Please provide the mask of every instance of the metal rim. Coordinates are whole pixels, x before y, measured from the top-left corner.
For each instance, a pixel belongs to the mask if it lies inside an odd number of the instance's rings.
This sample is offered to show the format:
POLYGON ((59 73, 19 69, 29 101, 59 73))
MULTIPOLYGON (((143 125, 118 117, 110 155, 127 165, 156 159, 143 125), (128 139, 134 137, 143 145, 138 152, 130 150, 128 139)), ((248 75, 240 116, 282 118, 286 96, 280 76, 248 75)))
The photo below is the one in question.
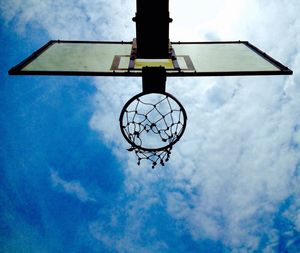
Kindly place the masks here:
POLYGON ((179 141, 185 131, 187 119, 187 115, 185 110, 183 106, 179 101, 177 98, 176 98, 171 94, 166 92, 156 93, 150 93, 142 92, 134 96, 126 102, 120 114, 119 121, 120 127, 122 134, 128 143, 132 145, 132 147, 146 151, 153 152, 162 151, 172 147, 173 145, 179 141), (149 95, 150 94, 159 94, 164 95, 167 97, 169 97, 177 103, 181 110, 183 114, 184 123, 181 130, 178 135, 178 138, 177 138, 172 142, 167 145, 164 146, 159 148, 146 148, 142 146, 137 145, 129 139, 125 132, 122 124, 123 120, 124 114, 129 105, 135 100, 145 95, 149 95))

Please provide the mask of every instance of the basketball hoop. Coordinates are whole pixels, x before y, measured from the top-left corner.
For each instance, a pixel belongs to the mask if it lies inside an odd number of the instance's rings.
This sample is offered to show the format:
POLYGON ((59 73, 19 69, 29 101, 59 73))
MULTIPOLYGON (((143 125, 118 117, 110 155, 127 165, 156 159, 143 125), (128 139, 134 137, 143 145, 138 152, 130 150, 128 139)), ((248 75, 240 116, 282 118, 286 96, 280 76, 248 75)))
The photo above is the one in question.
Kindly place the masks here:
POLYGON ((178 100, 172 95, 166 92, 160 93, 148 93, 142 92, 131 98, 124 106, 120 115, 120 128, 124 137, 131 146, 127 151, 135 152, 138 159, 137 164, 140 165, 141 160, 151 160, 153 169, 158 164, 162 165, 169 160, 172 148, 172 147, 181 137, 185 131, 187 116, 184 108, 178 100))
POLYGON ((211 76, 278 75, 290 75, 294 72, 247 41, 173 42, 169 41, 169 23, 173 21, 169 16, 169 0, 156 0, 151 1, 137 0, 137 8, 136 15, 133 19, 136 24, 136 37, 131 41, 89 41, 51 40, 24 60, 9 70, 10 75, 101 76, 109 76, 142 77, 142 92, 129 100, 122 109, 120 116, 120 126, 122 134, 131 146, 128 150, 135 153, 138 159, 138 164, 144 159, 152 161, 152 169, 159 163, 162 165, 169 160, 173 145, 181 138, 186 128, 187 116, 184 108, 177 99, 166 91, 166 77, 211 76))

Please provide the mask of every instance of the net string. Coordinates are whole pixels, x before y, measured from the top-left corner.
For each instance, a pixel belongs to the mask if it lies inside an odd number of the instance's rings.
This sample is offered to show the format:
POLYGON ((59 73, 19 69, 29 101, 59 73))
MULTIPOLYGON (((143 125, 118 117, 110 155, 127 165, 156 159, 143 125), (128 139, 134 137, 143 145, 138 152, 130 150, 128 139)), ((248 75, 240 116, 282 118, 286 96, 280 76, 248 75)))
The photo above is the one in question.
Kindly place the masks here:
POLYGON ((163 166, 165 166, 165 162, 169 161, 171 153, 172 147, 172 146, 165 149, 166 150, 158 151, 149 151, 141 150, 137 148, 132 146, 131 148, 127 149, 128 151, 132 152, 134 151, 138 159, 137 162, 138 165, 140 165, 142 160, 150 160, 152 163, 152 168, 154 169, 157 164, 159 164, 163 166))
POLYGON ((151 131, 155 134, 158 134, 163 142, 167 142, 171 143, 177 138, 179 126, 183 127, 182 117, 183 118, 181 109, 173 109, 168 97, 165 97, 159 101, 154 104, 144 102, 138 97, 134 110, 125 110, 126 123, 123 127, 126 133, 130 140, 138 146, 142 147, 143 143, 141 138, 141 134, 145 131, 147 132, 151 131), (168 113, 163 114, 157 109, 157 105, 163 102, 165 100, 167 100, 170 109, 168 113), (152 107, 147 113, 143 114, 138 112, 138 108, 140 103, 152 107), (148 116, 154 109, 161 117, 154 122, 150 121, 148 116), (144 120, 137 122, 134 121, 137 116, 144 116, 144 120), (178 122, 175 122, 174 118, 172 114, 178 112, 179 115, 178 118, 178 122), (165 128, 158 128, 158 123, 163 120, 165 128), (170 114, 171 124, 169 125, 165 118, 170 114), (130 121, 129 117, 130 112, 135 114, 130 121), (134 129, 131 131, 130 127, 134 129), (175 131, 172 130, 175 129, 175 131))
POLYGON ((134 151, 138 159, 137 163, 139 166, 142 160, 151 160, 153 169, 158 163, 164 166, 164 163, 168 161, 170 157, 172 147, 172 143, 178 138, 179 133, 183 128, 184 124, 183 119, 184 121, 183 113, 181 109, 174 109, 169 101, 169 97, 165 96, 164 98, 155 103, 144 102, 139 98, 136 99, 136 104, 132 110, 126 109, 125 111, 125 115, 126 122, 124 122, 123 128, 125 132, 128 137, 136 146, 132 146, 127 151, 134 151), (151 131, 155 134, 159 135, 160 139, 164 142, 168 142, 169 145, 163 150, 143 150, 143 141, 141 137, 144 131, 149 132, 151 131), (161 113, 158 108, 160 103, 165 102, 163 101, 167 101, 169 111, 165 114, 161 113), (159 115, 158 119, 153 122, 149 119, 149 114, 154 111, 159 115), (138 110, 141 104, 146 106, 150 106, 150 109, 145 113, 140 113, 138 110), (173 114, 178 114, 176 122, 173 114), (133 114, 133 115, 130 120, 129 114, 133 114), (166 119, 169 115, 169 124, 166 119), (138 121, 141 116, 142 120, 138 121))

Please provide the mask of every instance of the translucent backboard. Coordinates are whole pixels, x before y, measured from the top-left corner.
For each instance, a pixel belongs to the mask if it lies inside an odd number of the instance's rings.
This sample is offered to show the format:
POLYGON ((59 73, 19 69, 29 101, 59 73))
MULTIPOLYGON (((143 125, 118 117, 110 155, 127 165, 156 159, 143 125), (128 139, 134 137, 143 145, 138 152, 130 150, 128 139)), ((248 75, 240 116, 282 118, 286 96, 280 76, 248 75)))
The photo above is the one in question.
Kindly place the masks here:
POLYGON ((244 41, 222 42, 175 42, 171 43, 170 52, 172 52, 169 59, 139 59, 134 57, 132 53, 133 47, 133 42, 109 42, 87 41, 51 41, 19 64, 12 68, 8 73, 12 75, 64 75, 87 76, 142 76, 142 67, 149 66, 161 66, 165 67, 167 76, 222 76, 245 75, 281 75, 292 74, 292 71, 283 65, 249 43, 244 41))

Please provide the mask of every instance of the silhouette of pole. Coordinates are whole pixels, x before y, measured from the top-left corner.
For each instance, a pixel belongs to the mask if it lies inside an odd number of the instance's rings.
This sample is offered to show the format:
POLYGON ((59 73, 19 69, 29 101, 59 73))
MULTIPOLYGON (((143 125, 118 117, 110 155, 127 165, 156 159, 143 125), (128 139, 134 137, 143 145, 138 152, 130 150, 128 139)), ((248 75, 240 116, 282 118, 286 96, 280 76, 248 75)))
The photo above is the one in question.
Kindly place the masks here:
POLYGON ((157 59, 168 58, 169 54, 169 23, 173 21, 169 16, 169 0, 137 0, 137 10, 136 15, 133 19, 136 23, 136 32, 137 54, 137 58, 153 59, 157 59))

